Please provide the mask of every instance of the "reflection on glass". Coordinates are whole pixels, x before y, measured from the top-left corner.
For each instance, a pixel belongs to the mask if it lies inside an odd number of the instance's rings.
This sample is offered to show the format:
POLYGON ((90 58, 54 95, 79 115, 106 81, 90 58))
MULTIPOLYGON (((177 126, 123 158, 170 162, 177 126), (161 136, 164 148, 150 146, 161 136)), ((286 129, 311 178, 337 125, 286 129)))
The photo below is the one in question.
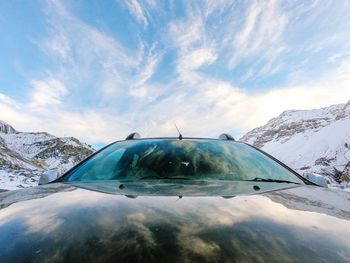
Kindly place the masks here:
POLYGON ((268 179, 285 180, 302 183, 299 178, 273 160, 251 147, 240 143, 216 140, 201 140, 189 139, 185 140, 165 139, 151 139, 147 140, 140 140, 119 142, 112 145, 95 156, 65 176, 64 181, 116 180, 164 179, 210 180, 228 180, 232 181, 251 180, 258 177, 268 179))

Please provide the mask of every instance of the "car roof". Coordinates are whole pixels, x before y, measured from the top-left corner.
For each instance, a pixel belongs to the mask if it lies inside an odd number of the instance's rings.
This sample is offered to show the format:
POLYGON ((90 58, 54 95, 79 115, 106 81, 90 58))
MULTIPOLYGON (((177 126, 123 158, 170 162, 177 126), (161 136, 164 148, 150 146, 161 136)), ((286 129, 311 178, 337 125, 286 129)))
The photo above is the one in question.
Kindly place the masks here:
POLYGON ((183 137, 181 133, 180 132, 178 137, 156 137, 146 138, 142 138, 140 134, 136 132, 133 132, 127 136, 125 140, 129 140, 150 139, 180 139, 178 140, 187 139, 206 140, 223 140, 236 141, 232 135, 226 133, 222 133, 218 138, 210 138, 192 137, 183 137))

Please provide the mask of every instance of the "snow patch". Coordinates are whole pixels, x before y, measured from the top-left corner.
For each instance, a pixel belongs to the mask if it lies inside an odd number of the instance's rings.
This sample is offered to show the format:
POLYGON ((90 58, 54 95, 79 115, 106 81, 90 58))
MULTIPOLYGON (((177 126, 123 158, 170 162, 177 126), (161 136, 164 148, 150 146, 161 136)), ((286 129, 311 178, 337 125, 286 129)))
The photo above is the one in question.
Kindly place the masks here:
POLYGON ((346 104, 334 105, 326 108, 311 110, 302 110, 288 111, 284 112, 279 116, 270 120, 266 125, 255 129, 243 136, 240 140, 248 143, 260 148, 283 162, 301 174, 305 172, 314 172, 326 176, 331 186, 338 188, 345 188, 349 186, 350 174, 346 169, 350 170, 350 101, 346 104))

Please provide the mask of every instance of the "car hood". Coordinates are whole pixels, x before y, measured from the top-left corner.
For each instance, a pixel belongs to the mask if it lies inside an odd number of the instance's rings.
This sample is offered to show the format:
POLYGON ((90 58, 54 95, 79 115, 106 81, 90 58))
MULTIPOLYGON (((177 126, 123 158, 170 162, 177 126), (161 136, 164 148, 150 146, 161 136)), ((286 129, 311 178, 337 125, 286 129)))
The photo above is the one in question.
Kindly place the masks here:
MULTIPOLYGON (((350 193, 311 186, 279 186, 280 190, 275 187, 258 194, 253 193, 233 195, 201 194, 188 194, 180 195, 184 190, 168 195, 160 193, 151 195, 146 191, 131 189, 131 194, 127 192, 123 193, 128 186, 105 184, 84 184, 76 185, 58 183, 34 188, 0 193, 0 262, 136 262, 164 261, 173 262, 185 262, 189 261, 212 262, 236 261, 251 262, 309 262, 350 262, 350 193)), ((259 183, 260 187, 264 188, 265 183, 259 183)))

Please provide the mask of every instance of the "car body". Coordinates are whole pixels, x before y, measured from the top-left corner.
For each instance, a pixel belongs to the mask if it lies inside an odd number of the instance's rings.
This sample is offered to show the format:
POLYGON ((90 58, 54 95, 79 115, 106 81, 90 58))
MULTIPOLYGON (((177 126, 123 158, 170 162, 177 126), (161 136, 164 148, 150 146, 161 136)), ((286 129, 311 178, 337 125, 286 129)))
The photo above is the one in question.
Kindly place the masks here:
POLYGON ((230 139, 224 140, 182 138, 133 139, 116 142, 88 158, 52 183, 32 188, 0 193, 0 262, 350 262, 350 193, 316 186, 276 160, 251 146, 230 139))

